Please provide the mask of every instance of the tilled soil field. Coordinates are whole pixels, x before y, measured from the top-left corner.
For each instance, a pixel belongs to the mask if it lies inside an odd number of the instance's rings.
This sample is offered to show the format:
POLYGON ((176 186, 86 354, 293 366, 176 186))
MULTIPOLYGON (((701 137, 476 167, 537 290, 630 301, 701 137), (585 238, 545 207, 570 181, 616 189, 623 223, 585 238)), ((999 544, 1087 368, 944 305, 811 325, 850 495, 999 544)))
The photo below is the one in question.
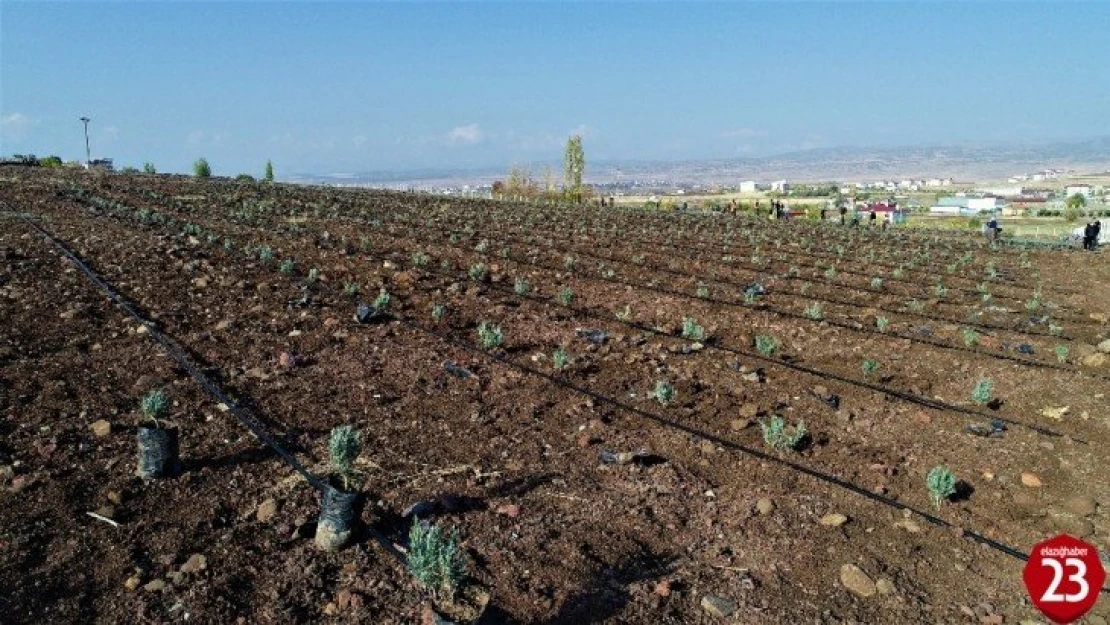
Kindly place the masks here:
MULTIPOLYGON (((1042 622, 1021 584, 1022 555, 1037 541, 1066 531, 1110 551, 1108 275, 1104 253, 984 247, 978 239, 949 234, 859 231, 811 223, 775 224, 738 216, 669 214, 455 200, 406 194, 8 168, 0 170, 0 293, 5 319, 0 334, 0 622, 434 622, 432 609, 453 613, 413 581, 402 560, 413 515, 458 530, 469 558, 468 592, 488 598, 480 622, 995 623, 1042 622), (320 494, 236 420, 34 225, 76 254, 315 474, 326 475, 330 429, 349 423, 363 432, 361 529, 347 549, 323 553, 312 544, 320 494), (135 476, 139 400, 154 388, 167 391, 181 440, 182 472, 169 480, 144 481, 135 476), (809 431, 797 449, 771 450, 760 428, 777 414, 809 431), (956 495, 934 507, 924 475, 942 464, 962 481, 956 495), (389 311, 376 323, 356 323, 355 307, 388 292, 389 311), (500 326, 503 344, 484 349, 476 329, 483 321, 500 326), (972 402, 972 388, 989 379, 991 402, 972 402), (675 390, 666 403, 652 396, 661 381, 675 390)), ((1105 595, 1088 620, 1110 618, 1105 595)))

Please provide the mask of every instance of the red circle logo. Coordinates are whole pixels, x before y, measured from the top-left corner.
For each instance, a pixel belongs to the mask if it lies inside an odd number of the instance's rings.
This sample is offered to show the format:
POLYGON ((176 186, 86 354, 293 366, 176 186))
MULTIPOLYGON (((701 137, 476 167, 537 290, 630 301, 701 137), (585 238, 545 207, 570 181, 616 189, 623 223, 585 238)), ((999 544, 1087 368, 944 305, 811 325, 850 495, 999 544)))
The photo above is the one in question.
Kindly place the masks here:
POLYGON ((1106 572, 1099 558, 1098 550, 1095 546, 1066 534, 1062 534, 1053 538, 1036 544, 1023 571, 1023 580, 1033 603, 1046 617, 1057 623, 1066 624, 1076 621, 1088 612, 1096 603, 1106 579, 1106 572))

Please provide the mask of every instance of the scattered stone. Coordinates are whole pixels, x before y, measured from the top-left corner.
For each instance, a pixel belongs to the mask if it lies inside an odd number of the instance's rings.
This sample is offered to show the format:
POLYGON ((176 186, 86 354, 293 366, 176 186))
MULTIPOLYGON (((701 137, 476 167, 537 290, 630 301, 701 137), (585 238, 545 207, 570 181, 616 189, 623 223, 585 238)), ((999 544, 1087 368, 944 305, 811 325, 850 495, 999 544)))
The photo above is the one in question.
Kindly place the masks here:
POLYGON ((1089 318, 1097 322, 1105 324, 1110 322, 1110 315, 1103 313, 1090 313, 1089 318))
POLYGON ((496 508, 495 512, 500 515, 506 516, 510 518, 514 518, 518 517, 520 513, 520 509, 519 505, 513 504, 501 504, 496 508))
POLYGON ((1043 484, 1040 478, 1036 474, 1028 472, 1023 472, 1021 475, 1021 480, 1022 484, 1028 487, 1033 488, 1041 487, 1043 484))
POLYGON ((1097 349, 1101 352, 1105 354, 1110 354, 1110 339, 1106 339, 1098 344, 1097 349))
POLYGON ((190 574, 197 573, 206 569, 207 567, 207 560, 205 556, 201 554, 192 554, 189 558, 179 569, 182 573, 190 574))
POLYGON ((279 355, 279 364, 284 368, 292 368, 297 366, 300 361, 299 357, 293 352, 285 351, 279 355))
POLYGON ((842 514, 836 513, 831 513, 823 516, 819 521, 820 524, 824 526, 839 527, 843 525, 848 521, 848 517, 842 514))
POLYGON ((773 501, 769 498, 760 498, 756 504, 756 508, 760 515, 769 515, 774 511, 775 507, 773 501))
POLYGON ((109 436, 111 433, 112 427, 111 423, 103 419, 101 419, 94 422, 89 426, 95 436, 103 438, 109 436))
POLYGON ((704 595, 701 601, 701 606, 706 612, 712 616, 720 618, 726 618, 732 615, 737 609, 737 604, 728 598, 712 595, 704 595))
POLYGON ((739 416, 743 418, 750 419, 758 415, 759 411, 759 406, 754 403, 744 403, 739 410, 739 416))
POLYGON ((339 610, 357 610, 362 604, 362 598, 360 594, 349 589, 343 589, 338 592, 336 596, 336 603, 339 610))
POLYGON ((278 505, 275 499, 267 499, 258 505, 256 512, 256 518, 259 522, 266 523, 270 521, 275 515, 278 509, 278 505))
POLYGON ((859 596, 866 598, 873 596, 877 591, 876 585, 869 576, 858 567, 852 564, 844 564, 840 570, 840 582, 850 591, 859 596))
POLYGON ((106 493, 106 497, 111 504, 118 505, 122 504, 123 500, 123 494, 119 491, 111 490, 106 493))
POLYGON ((917 523, 910 519, 903 519, 894 523, 895 527, 906 531, 910 533, 918 533, 922 530, 917 523))
POLYGON ((735 419, 730 422, 731 429, 738 431, 743 430, 747 428, 752 424, 752 419, 742 418, 740 419, 735 419))
POLYGON ((672 583, 670 580, 660 580, 656 585, 653 593, 661 597, 667 597, 671 594, 672 588, 671 589, 672 583))
POLYGON ((441 616, 429 605, 425 605, 422 612, 421 619, 421 625, 453 625, 453 622, 446 619, 441 616))
POLYGON ((222 331, 226 330, 231 327, 233 322, 229 319, 224 319, 226 320, 222 320, 216 324, 215 329, 217 331, 222 331))
POLYGON ((1093 497, 1085 495, 1079 495, 1069 499, 1062 505, 1066 510, 1080 517, 1084 517, 1094 515, 1097 509, 1097 502, 1093 497))
POLYGON ((157 592, 161 591, 165 588, 166 584, 164 580, 160 579, 155 579, 143 586, 143 589, 148 592, 157 592))
POLYGON ((896 588, 891 580, 884 578, 880 578, 876 583, 876 588, 880 595, 890 595, 896 593, 896 588))
POLYGON ((107 505, 109 506, 102 506, 95 510, 94 514, 98 515, 111 520, 115 520, 116 510, 113 506, 107 505))
POLYGON ((1066 406, 1058 408, 1045 407, 1039 412, 1043 416, 1057 420, 1061 420, 1067 414, 1070 409, 1070 406, 1066 406))
POLYGON ((1096 352, 1083 357, 1081 360, 1081 364, 1088 367, 1101 367, 1106 361, 1106 354, 1096 352))
POLYGON ((134 591, 140 586, 141 582, 141 578, 137 575, 133 575, 126 580, 124 584, 125 588, 129 591, 134 591))

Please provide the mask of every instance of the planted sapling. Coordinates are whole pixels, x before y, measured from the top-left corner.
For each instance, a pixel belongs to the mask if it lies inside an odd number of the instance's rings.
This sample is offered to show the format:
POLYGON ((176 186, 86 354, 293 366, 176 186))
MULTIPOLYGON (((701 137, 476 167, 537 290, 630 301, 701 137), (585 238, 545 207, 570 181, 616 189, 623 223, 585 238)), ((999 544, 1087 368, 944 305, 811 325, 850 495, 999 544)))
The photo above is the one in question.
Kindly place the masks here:
POLYGON ((978 332, 971 328, 961 328, 961 334, 964 346, 971 347, 979 344, 980 336, 978 332))
POLYGON ((577 264, 577 259, 572 256, 568 255, 564 257, 563 265, 567 271, 573 271, 577 264))
POLYGON ((500 326, 483 320, 479 325, 478 332, 481 344, 486 349, 493 349, 499 347, 503 344, 503 334, 500 326))
POLYGON ((419 267, 423 267, 427 265, 429 259, 427 255, 421 251, 416 251, 412 256, 412 261, 414 266, 419 267))
POLYGON ((281 273, 288 275, 292 275, 294 271, 294 261, 290 259, 286 259, 280 264, 279 269, 281 273))
POLYGON ((682 336, 685 339, 701 342, 705 340, 706 336, 706 332, 703 326, 697 324, 693 318, 687 317, 683 317, 682 336))
POLYGON ((342 481, 344 490, 349 490, 354 474, 354 465, 361 452, 361 436, 358 430, 349 425, 345 425, 332 429, 329 441, 329 461, 332 468, 342 481))
POLYGON ((140 410, 144 417, 150 420, 155 428, 162 428, 160 420, 164 419, 168 413, 170 405, 169 399, 166 393, 161 390, 153 390, 143 397, 140 403, 140 410))
POLYGON ((615 316, 617 320, 623 323, 629 323, 632 319, 632 311, 630 305, 626 304, 622 310, 616 312, 615 316))
POLYGON ((876 317, 876 326, 879 331, 885 333, 889 327, 889 321, 887 317, 883 316, 876 317))
POLYGON ((574 298, 574 291, 568 287, 564 287, 559 290, 557 297, 558 301, 564 306, 569 306, 572 302, 574 298))
POLYGON ((357 297, 360 291, 359 283, 349 282, 344 283, 343 292, 347 295, 353 297, 357 297))
POLYGON ((564 347, 561 346, 553 352, 552 359, 554 368, 560 371, 566 368, 570 362, 570 358, 568 353, 564 347))
POLYGON ((439 600, 452 601, 465 579, 467 564, 466 552, 460 547, 458 532, 453 529, 449 532, 445 532, 437 525, 415 519, 409 534, 409 544, 406 560, 408 567, 421 586, 439 600))
POLYGON ((1058 362, 1062 363, 1066 362, 1069 352, 1069 348, 1065 345, 1059 344, 1054 347, 1054 352, 1057 358, 1058 362))
POLYGON ((981 379, 975 385, 971 393, 971 398, 974 403, 978 405, 986 405, 992 402, 993 382, 988 379, 981 379))
POLYGON ((446 305, 439 303, 433 304, 431 315, 434 321, 437 322, 441 321, 446 314, 447 310, 446 305))
POLYGON ((698 283, 696 290, 696 296, 702 299, 706 299, 710 297, 710 293, 709 286, 704 283, 698 283))
POLYGON ((312 267, 309 271, 306 277, 307 283, 312 284, 317 282, 319 277, 319 271, 316 267, 312 267))
POLYGON ((486 265, 482 263, 476 263, 469 268, 468 275, 473 281, 481 281, 488 275, 488 269, 486 265))
POLYGON ((823 319, 823 306, 818 302, 814 302, 805 308, 804 312, 804 316, 809 319, 819 321, 823 319))
POLYGON ((514 291, 517 295, 522 296, 528 295, 531 291, 531 286, 527 280, 521 278, 517 278, 514 283, 514 291))
POLYGON ((947 500, 956 493, 956 479, 954 474, 947 468, 943 466, 937 466, 930 470, 926 477, 926 484, 929 492, 930 498, 935 507, 940 508, 943 502, 947 500))
POLYGON ((861 367, 863 373, 865 377, 869 377, 879 370, 880 365, 875 359, 868 358, 863 361, 861 367))
POLYGON ((791 449, 798 450, 807 433, 804 421, 799 421, 793 428, 789 428, 783 418, 778 415, 774 415, 766 422, 760 424, 764 442, 770 448, 776 451, 791 449))
POLYGON ((379 293, 371 305, 378 311, 383 311, 389 308, 391 301, 391 296, 385 288, 381 288, 379 293))
POLYGON ((264 264, 268 264, 272 262, 274 257, 274 252, 272 248, 268 246, 264 246, 259 249, 259 257, 260 261, 264 264))
POLYGON ((665 406, 672 402, 675 398, 677 393, 670 381, 661 380, 656 382, 654 389, 648 395, 657 400, 660 404, 665 406))
POLYGON ((778 340, 775 337, 767 335, 757 335, 755 338, 755 345, 758 352, 765 357, 770 357, 776 352, 779 346, 778 340))
POLYGON ((877 290, 881 290, 883 287, 883 279, 880 277, 872 277, 870 283, 871 288, 877 290))

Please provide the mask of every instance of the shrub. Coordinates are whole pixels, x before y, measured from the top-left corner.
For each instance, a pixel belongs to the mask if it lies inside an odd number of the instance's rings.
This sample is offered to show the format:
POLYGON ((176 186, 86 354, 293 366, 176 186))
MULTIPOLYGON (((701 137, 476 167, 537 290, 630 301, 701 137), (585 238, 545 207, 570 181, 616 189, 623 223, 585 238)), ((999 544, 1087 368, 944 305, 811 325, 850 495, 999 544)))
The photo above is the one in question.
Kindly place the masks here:
POLYGON ((870 283, 871 289, 879 290, 883 288, 883 279, 880 277, 872 277, 870 283))
POLYGON ((319 271, 316 267, 312 267, 309 271, 306 278, 307 282, 311 284, 317 282, 319 277, 319 271))
POLYGON ((489 248, 489 244, 488 240, 483 239, 476 245, 475 250, 478 254, 483 254, 487 253, 489 248))
POLYGON ((965 346, 970 347, 977 345, 980 340, 980 336, 978 332, 971 328, 962 328, 961 333, 962 339, 965 346))
POLYGON ((554 368, 557 370, 563 370, 570 362, 570 358, 565 348, 561 346, 555 350, 552 357, 554 368))
POLYGON ((615 315, 617 320, 623 323, 629 323, 632 319, 632 311, 630 305, 626 304, 623 310, 617 311, 615 315))
POLYGON ((889 327, 889 321, 887 317, 883 316, 876 317, 876 326, 879 331, 885 333, 889 327))
POLYGON ((655 386, 649 396, 657 400, 660 404, 665 406, 672 402, 675 398, 677 393, 673 386, 669 381, 662 380, 656 382, 655 386))
POLYGON ((482 263, 478 263, 471 266, 468 271, 469 278, 475 281, 481 281, 488 275, 488 269, 486 265, 482 263))
POLYGON ((1069 348, 1065 345, 1059 344, 1054 347, 1054 352, 1057 358, 1058 362, 1062 363, 1066 362, 1069 352, 1069 348))
POLYGON ((863 374, 867 377, 869 377, 876 372, 877 372, 881 365, 874 359, 868 358, 863 361, 861 367, 863 374))
POLYGON ((334 471, 338 473, 343 482, 345 490, 349 488, 350 479, 354 470, 354 465, 361 451, 361 437, 359 432, 350 425, 345 425, 333 429, 330 436, 328 449, 329 453, 329 462, 334 471))
POLYGON ((954 475, 950 470, 943 466, 936 466, 927 473, 926 480, 926 485, 928 489, 931 500, 935 507, 939 508, 943 502, 956 493, 956 479, 954 475))
POLYGON ((703 283, 699 283, 696 288, 696 295, 698 298, 707 299, 710 295, 710 291, 708 285, 703 283))
POLYGON ((160 419, 164 419, 168 413, 170 405, 169 399, 166 393, 161 390, 153 390, 141 399, 140 404, 140 410, 144 417, 151 420, 155 427, 160 427, 160 419))
POLYGON ((948 292, 947 287, 943 283, 938 281, 933 290, 935 296, 942 299, 946 297, 948 292))
POLYGON ((422 267, 426 266, 429 260, 427 254, 421 251, 417 251, 412 255, 412 259, 413 265, 418 267, 422 267))
POLYGON ((824 272, 824 276, 828 279, 832 279, 836 277, 837 272, 834 266, 830 265, 824 272))
POLYGON ((823 308, 820 303, 814 302, 805 308, 804 312, 804 316, 809 319, 818 321, 823 319, 823 308))
POLYGON ((697 341, 704 341, 706 337, 706 333, 704 327, 698 325, 694 319, 689 317, 683 317, 682 333, 682 337, 686 339, 697 341))
POLYGON ((975 385, 971 393, 971 398, 974 403, 978 405, 984 405, 989 404, 992 400, 993 384, 991 380, 987 379, 981 379, 975 385))
POLYGON ((434 321, 439 322, 445 316, 447 311, 446 306, 440 303, 433 304, 433 306, 431 315, 434 321))
POLYGON ((755 338, 755 345, 758 353, 766 357, 772 356, 777 350, 779 346, 779 343, 775 337, 767 335, 757 335, 755 338))
POLYGON ((286 259, 282 261, 278 269, 284 274, 290 275, 293 273, 295 266, 294 261, 290 259, 286 259))
POLYGON ((905 275, 905 270, 901 267, 896 267, 892 272, 892 278, 899 280, 903 279, 905 275))
POLYGON ((800 421, 792 428, 788 428, 784 419, 778 415, 774 415, 766 422, 760 424, 764 443, 773 450, 780 451, 798 448, 807 433, 804 421, 800 421))
POLYGON ((525 279, 517 278, 514 283, 514 291, 517 295, 522 296, 528 295, 531 291, 531 285, 525 279))
POLYGON ((645 263, 645 256, 641 254, 631 255, 631 261, 635 264, 639 265, 645 263))
POLYGON ((420 585, 438 599, 451 601, 465 579, 467 564, 465 552, 460 546, 457 531, 443 532, 438 525, 426 523, 415 518, 409 534, 409 545, 406 561, 408 567, 420 585))
POLYGON ((1049 323, 1049 331, 1050 335, 1060 337, 1063 333, 1064 329, 1062 326, 1051 323, 1049 323))
POLYGON ((491 349, 499 347, 503 344, 503 334, 500 326, 483 320, 479 325, 478 332, 481 344, 486 349, 491 349))
POLYGON ((906 304, 908 309, 914 312, 919 313, 925 311, 925 304, 915 299, 910 299, 906 304))
POLYGON ((565 306, 569 306, 573 300, 574 296, 574 292, 571 288, 567 287, 562 287, 557 294, 557 298, 560 303, 565 306))
POLYGON ((143 164, 143 172, 146 174, 157 174, 154 164, 148 161, 143 164))
POLYGON ((577 260, 574 256, 567 255, 564 259, 563 264, 566 270, 573 271, 577 264, 577 260))
POLYGON ((207 178, 211 177, 211 169, 208 162, 205 158, 201 158, 193 163, 193 171, 195 176, 199 178, 207 178))
POLYGON ((360 291, 359 283, 349 282, 345 282, 343 289, 344 294, 354 297, 358 295, 360 291))
POLYGON ((263 180, 267 182, 274 182, 274 171, 272 161, 267 160, 264 170, 263 180))
POLYGON ((389 308, 391 301, 391 296, 385 288, 381 288, 378 295, 372 303, 372 306, 379 311, 383 311, 389 308))
POLYGON ((259 249, 259 258, 262 263, 267 264, 273 261, 274 256, 274 252, 272 248, 268 246, 264 246, 259 249))

